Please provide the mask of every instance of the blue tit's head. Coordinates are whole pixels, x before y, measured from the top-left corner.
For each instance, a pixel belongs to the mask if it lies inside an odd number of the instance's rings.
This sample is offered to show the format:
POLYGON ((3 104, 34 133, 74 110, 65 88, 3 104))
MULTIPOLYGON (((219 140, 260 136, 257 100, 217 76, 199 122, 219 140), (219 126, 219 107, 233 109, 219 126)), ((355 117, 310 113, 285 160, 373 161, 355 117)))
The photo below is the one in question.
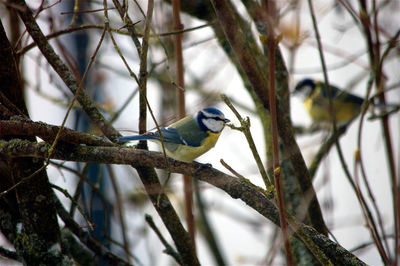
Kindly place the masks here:
POLYGON ((200 128, 204 131, 210 131, 214 133, 218 133, 222 131, 223 130, 226 123, 230 122, 230 120, 225 118, 224 114, 219 110, 215 108, 211 107, 200 110, 199 112, 198 112, 195 118, 200 128))
POLYGON ((309 78, 306 78, 302 80, 295 86, 294 93, 296 94, 300 94, 305 96, 306 97, 310 96, 314 91, 316 87, 316 83, 313 79, 309 78))

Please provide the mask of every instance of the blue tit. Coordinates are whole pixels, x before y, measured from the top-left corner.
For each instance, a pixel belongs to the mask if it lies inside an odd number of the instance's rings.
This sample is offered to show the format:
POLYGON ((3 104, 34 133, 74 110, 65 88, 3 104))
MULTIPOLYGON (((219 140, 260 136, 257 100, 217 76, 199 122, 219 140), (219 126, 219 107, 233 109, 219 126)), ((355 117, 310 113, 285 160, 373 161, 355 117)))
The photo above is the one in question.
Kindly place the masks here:
MULTIPOLYGON (((196 115, 187 116, 165 128, 160 129, 164 143, 166 154, 173 159, 185 162, 191 162, 195 159, 214 147, 221 133, 225 126, 230 120, 225 118, 224 114, 216 108, 211 107, 200 110, 196 115)), ((123 143, 135 140, 149 140, 157 142, 161 147, 161 137, 158 131, 154 132, 149 132, 142 135, 120 137, 119 143, 123 143)))
MULTIPOLYGON (((305 107, 313 121, 318 123, 325 122, 331 122, 331 114, 329 111, 329 105, 328 92, 324 83, 320 81, 315 81, 312 79, 307 78, 300 81, 295 87, 295 93, 303 94, 305 96, 304 103, 305 107)), ((334 86, 330 86, 330 92, 333 105, 333 111, 338 125, 343 125, 348 123, 354 119, 360 112, 364 99, 355 95, 343 91, 334 86)))

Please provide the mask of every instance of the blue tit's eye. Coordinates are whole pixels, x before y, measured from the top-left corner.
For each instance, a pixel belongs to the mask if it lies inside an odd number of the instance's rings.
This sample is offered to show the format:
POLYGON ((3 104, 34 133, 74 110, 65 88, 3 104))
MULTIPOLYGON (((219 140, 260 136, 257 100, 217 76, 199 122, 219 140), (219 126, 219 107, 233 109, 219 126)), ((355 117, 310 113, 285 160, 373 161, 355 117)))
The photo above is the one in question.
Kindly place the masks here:
POLYGON ((228 118, 227 120, 224 115, 220 110, 216 109, 217 108, 209 107, 211 108, 206 108, 198 112, 196 116, 196 118, 198 125, 202 130, 206 131, 210 131, 215 133, 219 133, 220 132, 224 129, 225 123, 230 122, 228 118))

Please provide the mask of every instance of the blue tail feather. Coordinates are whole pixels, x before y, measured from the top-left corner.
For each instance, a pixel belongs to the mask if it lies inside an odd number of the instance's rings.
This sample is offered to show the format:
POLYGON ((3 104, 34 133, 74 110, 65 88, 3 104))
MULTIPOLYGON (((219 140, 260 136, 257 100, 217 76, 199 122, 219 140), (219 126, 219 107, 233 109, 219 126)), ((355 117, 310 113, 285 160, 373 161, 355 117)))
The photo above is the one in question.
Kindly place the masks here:
POLYGON ((130 141, 139 140, 146 140, 157 139, 153 136, 145 135, 135 135, 131 136, 126 136, 119 138, 118 143, 120 144, 125 143, 130 141))

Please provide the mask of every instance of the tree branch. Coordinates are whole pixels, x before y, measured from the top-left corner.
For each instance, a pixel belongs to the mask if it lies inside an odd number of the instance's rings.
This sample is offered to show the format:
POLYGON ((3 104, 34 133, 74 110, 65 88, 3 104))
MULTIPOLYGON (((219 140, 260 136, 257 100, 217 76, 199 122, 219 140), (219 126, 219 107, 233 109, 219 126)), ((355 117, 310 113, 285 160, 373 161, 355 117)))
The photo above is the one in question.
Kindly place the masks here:
MULTIPOLYGON (((216 13, 222 28, 242 69, 245 73, 255 92, 266 110, 270 109, 268 98, 268 94, 267 79, 253 54, 253 51, 249 46, 246 40, 246 35, 241 28, 237 26, 236 19, 231 7, 229 1, 223 0, 219 1, 213 0, 211 2, 214 7, 216 13)), ((278 97, 276 100, 277 112, 277 122, 279 135, 285 148, 285 159, 289 159, 295 171, 298 182, 303 194, 312 195, 310 203, 308 207, 308 213, 310 216, 311 223, 318 231, 327 235, 327 230, 311 179, 303 157, 295 139, 293 133, 290 119, 287 114, 287 108, 285 109, 281 101, 278 97)), ((283 62, 278 60, 276 64, 281 66, 283 62)), ((257 58, 263 58, 262 56, 257 58)))
POLYGON ((58 200, 54 194, 56 208, 58 214, 65 224, 65 226, 79 238, 82 243, 83 243, 90 249, 98 256, 105 260, 105 261, 111 265, 130 265, 130 264, 121 259, 105 248, 99 243, 92 238, 91 238, 89 233, 81 229, 81 228, 73 219, 65 209, 59 200, 58 200))
MULTIPOLYGON (((112 147, 100 147, 76 146, 74 147, 56 148, 52 155, 52 159, 56 159, 69 161, 92 162, 111 164, 128 164, 138 168, 143 167, 153 167, 161 169, 169 168, 171 172, 179 173, 189 175, 199 179, 223 190, 235 199, 240 199, 263 216, 279 226, 279 215, 278 210, 274 203, 269 200, 264 193, 253 186, 241 181, 237 178, 223 173, 213 168, 203 168, 199 170, 199 162, 187 163, 178 161, 168 158, 168 165, 162 153, 130 148, 112 147)), ((322 234, 318 233, 315 229, 299 222, 293 229, 297 231, 302 230, 307 236, 334 264, 341 265, 365 265, 362 261, 339 245, 322 234)), ((27 141, 14 139, 10 141, 0 141, 0 154, 6 157, 27 157, 46 158, 48 155, 49 144, 45 143, 34 143, 27 141)), ((297 235, 295 231, 294 235, 304 241, 306 239, 297 235)))
MULTIPOLYGON (((46 141, 52 142, 56 136, 61 127, 58 126, 51 125, 41 122, 34 122, 30 120, 16 120, 12 121, 8 120, 0 120, 0 135, 8 135, 31 136, 37 136, 46 141)), ((67 143, 74 144, 82 144, 98 146, 114 146, 117 145, 104 138, 86 133, 80 132, 66 128, 64 128, 60 133, 59 140, 67 143)))

